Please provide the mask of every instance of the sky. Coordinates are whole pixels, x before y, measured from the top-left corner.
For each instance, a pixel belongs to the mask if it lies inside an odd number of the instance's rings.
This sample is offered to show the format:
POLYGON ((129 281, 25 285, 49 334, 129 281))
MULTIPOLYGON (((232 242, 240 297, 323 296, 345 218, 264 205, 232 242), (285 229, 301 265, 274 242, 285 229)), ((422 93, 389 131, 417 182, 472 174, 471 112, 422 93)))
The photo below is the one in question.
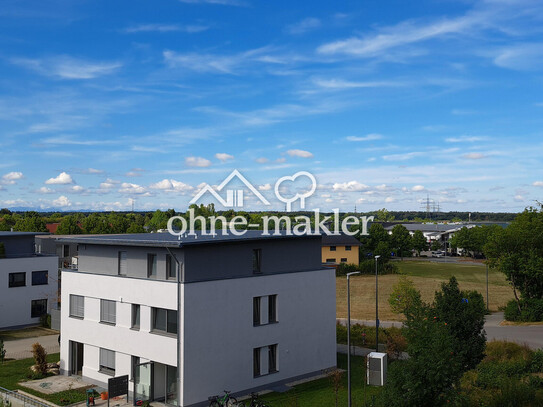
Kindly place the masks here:
MULTIPOLYGON (((419 210, 428 197, 444 211, 520 211, 543 200, 543 3, 539 0, 330 1, 182 0, 141 1, 59 0, 41 1, 3 0, 0 15, 0 207, 46 210, 148 210, 174 208, 182 212, 206 183, 216 187, 236 168, 270 203, 269 207, 248 192, 244 203, 247 210, 283 209, 286 205, 273 195, 276 180, 305 170, 316 176, 316 192, 306 200, 306 208, 363 212, 384 208, 391 210, 419 210)), ((300 179, 284 189, 302 191, 305 187, 300 179)))

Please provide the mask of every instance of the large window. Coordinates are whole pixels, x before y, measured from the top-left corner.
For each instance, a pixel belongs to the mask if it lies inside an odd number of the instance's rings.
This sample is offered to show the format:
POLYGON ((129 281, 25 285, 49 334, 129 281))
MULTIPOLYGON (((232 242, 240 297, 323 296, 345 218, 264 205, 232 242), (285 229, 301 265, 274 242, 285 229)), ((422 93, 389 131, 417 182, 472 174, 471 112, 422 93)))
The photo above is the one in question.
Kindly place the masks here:
POLYGON ((253 376, 258 377, 266 374, 270 374, 278 372, 278 356, 277 351, 278 347, 277 343, 272 345, 266 346, 253 349, 253 376), (262 356, 266 354, 263 352, 267 352, 267 370, 265 365, 262 365, 262 356))
POLYGON ((277 366, 277 344, 272 345, 268 346, 268 373, 274 373, 278 371, 277 366))
POLYGON ((115 352, 107 349, 100 348, 100 365, 99 370, 103 373, 114 376, 115 374, 115 352))
POLYGON ((101 299, 100 302, 100 322, 111 324, 115 325, 116 321, 116 301, 105 300, 101 299))
POLYGON ((15 287, 22 287, 26 286, 26 273, 24 272, 18 272, 16 273, 9 273, 9 286, 10 288, 15 287))
POLYGON ((126 276, 127 274, 127 252, 125 251, 119 251, 118 254, 118 275, 122 276, 126 276))
POLYGON ((38 285, 47 285, 48 283, 48 271, 33 271, 32 274, 32 284, 33 286, 38 285))
POLYGON ((177 321, 177 311, 170 310, 158 308, 152 308, 152 330, 160 332, 173 334, 177 334, 178 330, 177 321))
POLYGON ((147 276, 150 277, 156 277, 157 275, 157 255, 155 254, 148 254, 147 257, 147 276))
POLYGON ((166 254, 166 277, 169 279, 175 279, 177 276, 177 264, 174 258, 170 254, 166 254))
POLYGON ((84 297, 82 296, 74 295, 70 295, 70 316, 73 317, 80 318, 84 318, 84 297))
POLYGON ((253 326, 258 326, 277 322, 277 295, 268 295, 270 296, 258 297, 253 297, 253 326), (267 321, 264 319, 263 321, 262 315, 267 316, 267 321))
POLYGON ((253 249, 253 259, 252 257, 253 263, 253 273, 257 273, 257 274, 262 272, 261 266, 262 258, 262 253, 261 249, 253 249))
POLYGON ((254 297, 253 300, 253 325, 256 326, 261 325, 261 297, 254 297))
POLYGON ((253 373, 254 377, 257 377, 261 375, 261 356, 260 352, 261 348, 254 348, 253 351, 253 373))
POLYGON ((138 304, 132 304, 132 316, 131 327, 134 329, 138 329, 139 331, 140 325, 140 305, 138 304))
POLYGON ((63 256, 64 258, 69 257, 70 253, 70 246, 68 245, 63 245, 63 256))
POLYGON ((38 300, 32 300, 31 303, 31 318, 36 318, 46 314, 47 312, 47 299, 42 299, 38 300))

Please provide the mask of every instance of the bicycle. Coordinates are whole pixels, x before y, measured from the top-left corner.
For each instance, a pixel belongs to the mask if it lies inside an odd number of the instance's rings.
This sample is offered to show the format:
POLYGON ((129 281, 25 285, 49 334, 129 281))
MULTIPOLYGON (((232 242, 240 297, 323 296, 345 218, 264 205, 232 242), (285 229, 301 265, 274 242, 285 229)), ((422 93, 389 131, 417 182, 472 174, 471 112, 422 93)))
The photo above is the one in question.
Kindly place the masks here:
MULTIPOLYGON (((249 405, 247 407, 269 407, 268 405, 258 400, 258 393, 251 393, 251 401, 249 405)), ((237 406, 240 407, 245 407, 247 406, 246 405, 241 403, 237 406)))
POLYGON ((238 407, 239 405, 236 398, 230 395, 231 391, 224 390, 224 395, 219 397, 218 395, 214 396, 208 398, 209 402, 210 402, 209 407, 238 407))

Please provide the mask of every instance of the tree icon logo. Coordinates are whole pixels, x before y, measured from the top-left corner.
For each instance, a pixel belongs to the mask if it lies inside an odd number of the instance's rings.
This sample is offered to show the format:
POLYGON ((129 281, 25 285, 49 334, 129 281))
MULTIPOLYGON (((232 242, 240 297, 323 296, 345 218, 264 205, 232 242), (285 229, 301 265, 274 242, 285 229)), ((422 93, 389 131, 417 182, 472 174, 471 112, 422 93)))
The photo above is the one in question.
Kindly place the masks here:
POLYGON ((305 199, 311 196, 316 190, 317 184, 315 177, 310 173, 306 171, 301 171, 289 176, 285 176, 277 180, 274 191, 277 199, 285 203, 286 203, 286 211, 289 212, 291 211, 292 203, 299 199, 300 201, 300 208, 303 209, 305 208, 305 199), (308 189, 302 193, 297 192, 294 196, 290 197, 286 197, 282 196, 279 190, 282 183, 286 181, 295 182, 299 177, 306 177, 310 180, 310 184, 308 189))

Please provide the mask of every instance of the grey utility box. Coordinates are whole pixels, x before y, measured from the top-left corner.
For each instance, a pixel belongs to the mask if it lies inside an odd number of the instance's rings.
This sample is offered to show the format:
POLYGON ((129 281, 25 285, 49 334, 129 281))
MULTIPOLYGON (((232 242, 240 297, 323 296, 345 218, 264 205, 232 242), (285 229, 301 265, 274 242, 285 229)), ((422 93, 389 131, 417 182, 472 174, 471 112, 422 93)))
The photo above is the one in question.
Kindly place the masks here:
POLYGON ((387 354, 378 352, 370 352, 367 357, 367 385, 382 386, 386 383, 387 367, 387 354))

